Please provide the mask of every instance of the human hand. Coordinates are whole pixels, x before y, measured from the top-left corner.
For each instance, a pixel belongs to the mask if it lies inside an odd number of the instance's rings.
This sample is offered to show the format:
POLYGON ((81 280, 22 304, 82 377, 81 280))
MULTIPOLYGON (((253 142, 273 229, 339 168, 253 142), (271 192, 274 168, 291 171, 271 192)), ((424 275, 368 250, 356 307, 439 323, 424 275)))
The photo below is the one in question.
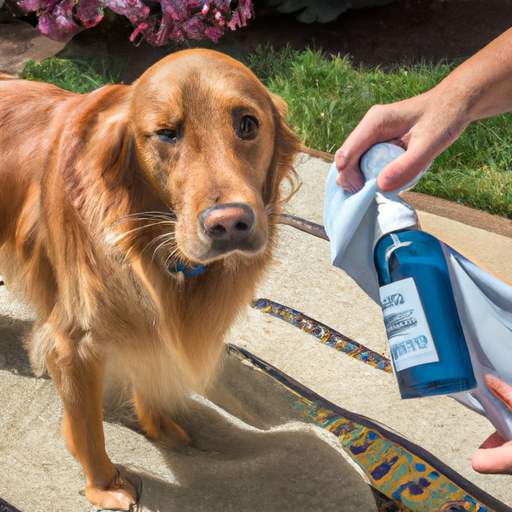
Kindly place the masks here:
MULTIPOLYGON (((474 470, 483 473, 495 473, 512 474, 512 441, 505 441, 497 431, 486 440, 474 454, 472 458, 472 465, 474 470)), ((485 381, 490 390, 512 410, 512 386, 495 377, 490 375, 486 375, 485 381)))
POLYGON ((384 168, 378 178, 378 184, 382 191, 396 190, 411 181, 460 135, 467 125, 463 118, 461 109, 451 108, 446 93, 435 88, 419 96, 388 105, 376 105, 371 108, 335 155, 336 166, 339 172, 337 183, 350 193, 355 193, 363 187, 364 181, 359 165, 362 155, 378 142, 388 142, 398 145, 406 150, 403 154, 384 168))

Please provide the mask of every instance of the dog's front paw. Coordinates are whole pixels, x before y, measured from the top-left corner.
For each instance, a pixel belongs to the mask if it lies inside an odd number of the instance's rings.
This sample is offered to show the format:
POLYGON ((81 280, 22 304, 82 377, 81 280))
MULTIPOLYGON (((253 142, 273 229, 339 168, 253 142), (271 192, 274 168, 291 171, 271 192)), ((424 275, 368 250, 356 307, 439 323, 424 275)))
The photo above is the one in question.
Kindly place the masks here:
POLYGON ((139 494, 130 481, 123 477, 116 470, 116 476, 114 480, 107 489, 103 489, 90 485, 85 489, 85 494, 90 503, 95 506, 97 511, 128 511, 133 510, 134 505, 138 502, 139 494))

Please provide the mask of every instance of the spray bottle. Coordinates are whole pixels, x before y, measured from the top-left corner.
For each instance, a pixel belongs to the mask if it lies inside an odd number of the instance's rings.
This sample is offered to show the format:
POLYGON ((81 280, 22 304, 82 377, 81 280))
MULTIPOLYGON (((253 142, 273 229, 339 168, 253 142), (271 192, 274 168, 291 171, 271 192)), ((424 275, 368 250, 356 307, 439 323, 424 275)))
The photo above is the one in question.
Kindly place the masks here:
MULTIPOLYGON (((441 243, 435 237, 416 229, 394 231, 383 226, 383 235, 374 248, 374 262, 378 277, 380 297, 393 366, 402 398, 413 398, 422 396, 455 393, 476 387, 469 354, 454 298, 447 264, 441 243)), ((361 169, 366 179, 376 178, 384 166, 402 152, 401 148, 383 148, 377 144, 361 159, 361 169)))
POLYGON ((413 398, 428 395, 456 393, 477 387, 466 342, 454 299, 449 273, 441 243, 434 237, 422 231, 408 230, 387 235, 378 242, 374 252, 376 269, 379 279, 381 302, 393 365, 402 398, 413 398))

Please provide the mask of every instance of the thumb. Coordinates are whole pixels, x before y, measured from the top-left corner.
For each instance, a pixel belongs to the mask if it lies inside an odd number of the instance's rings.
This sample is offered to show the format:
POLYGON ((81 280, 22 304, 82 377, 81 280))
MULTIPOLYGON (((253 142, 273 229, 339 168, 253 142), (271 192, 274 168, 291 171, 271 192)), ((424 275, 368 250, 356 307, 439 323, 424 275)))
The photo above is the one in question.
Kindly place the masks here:
POLYGON ((384 192, 390 192, 398 189, 409 183, 429 165, 430 159, 420 156, 408 148, 404 153, 384 167, 378 177, 377 182, 380 189, 384 192))

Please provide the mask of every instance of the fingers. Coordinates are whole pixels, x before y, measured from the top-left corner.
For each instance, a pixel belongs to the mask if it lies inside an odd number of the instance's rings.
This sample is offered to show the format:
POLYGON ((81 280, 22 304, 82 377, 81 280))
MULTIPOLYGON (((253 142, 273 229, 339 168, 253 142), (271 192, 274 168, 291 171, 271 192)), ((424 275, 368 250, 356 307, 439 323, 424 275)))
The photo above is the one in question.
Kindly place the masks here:
POLYGON ((342 150, 344 148, 340 148, 336 154, 335 160, 337 169, 340 171, 337 180, 336 178, 336 183, 349 193, 357 193, 364 185, 365 181, 359 167, 359 160, 351 163, 345 162, 345 156, 342 150))
MULTIPOLYGON (((486 440, 474 454, 472 460, 473 469, 481 473, 489 473, 512 474, 512 441, 505 441, 499 433, 495 432, 486 440)), ((492 375, 486 375, 485 380, 486 384, 496 397, 502 400, 512 411, 512 386, 492 375)))
MULTIPOLYGON (((420 154, 412 148, 408 148, 402 155, 385 166, 379 175, 377 182, 380 189, 385 192, 393 191, 402 187, 410 182, 429 165, 431 160, 428 156, 420 154)), ((336 154, 336 163, 337 167, 340 172, 336 182, 348 192, 354 193, 360 190, 364 185, 364 178, 360 170, 359 163, 359 157, 356 162, 352 159, 348 159, 344 151, 344 145, 336 154)))
MULTIPOLYGON (((359 164, 362 156, 374 145, 380 142, 390 142, 398 144, 410 128, 408 117, 402 114, 398 103, 391 105, 376 105, 371 108, 336 153, 335 158, 336 166, 339 172, 337 183, 344 188, 347 192, 354 193, 360 190, 364 185, 364 178, 361 173, 359 164)), ((399 103, 403 106, 409 100, 399 103)))
POLYGON ((496 377, 491 375, 485 375, 485 383, 497 398, 501 399, 512 411, 512 387, 508 384, 496 377))
POLYGON ((474 454, 471 461, 473 469, 477 472, 491 474, 491 473, 512 474, 512 442, 505 442, 503 438, 496 432, 488 438, 474 454))
POLYGON ((361 157, 373 144, 364 137, 357 135, 362 132, 361 126, 364 120, 361 123, 347 139, 343 145, 338 149, 335 155, 335 159, 336 167, 339 171, 339 175, 336 183, 345 189, 347 192, 354 193, 360 190, 364 185, 364 178, 360 170, 359 163, 361 157))

